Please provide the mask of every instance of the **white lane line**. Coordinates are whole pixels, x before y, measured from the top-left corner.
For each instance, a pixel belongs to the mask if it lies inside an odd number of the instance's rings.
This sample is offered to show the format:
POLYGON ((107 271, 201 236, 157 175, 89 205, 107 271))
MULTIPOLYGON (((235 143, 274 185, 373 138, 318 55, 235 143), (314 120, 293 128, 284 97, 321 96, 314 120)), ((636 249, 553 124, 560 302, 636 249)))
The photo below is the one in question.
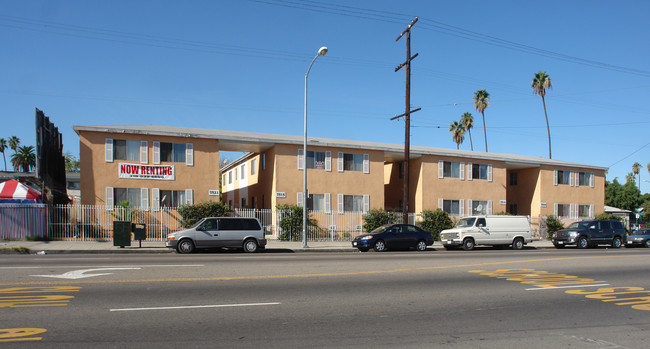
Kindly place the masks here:
POLYGON ((196 264, 174 265, 159 265, 135 265, 131 266, 127 265, 126 266, 122 265, 90 266, 91 265, 83 266, 85 265, 67 266, 32 266, 10 267, 0 267, 0 270, 25 269, 65 269, 88 268, 140 268, 147 267, 145 268, 162 267, 204 267, 205 265, 196 264))
POLYGON ((611 284, 591 284, 589 285, 579 285, 565 286, 551 287, 531 288, 525 289, 526 291, 537 290, 549 290, 556 289, 573 288, 588 287, 607 286, 611 284))
POLYGON ((270 303, 260 303, 238 304, 232 304, 210 305, 186 306, 180 306, 160 307, 138 308, 109 309, 111 312, 124 311, 136 311, 159 310, 169 310, 186 309, 209 308, 235 307, 259 306, 280 305, 280 302, 272 302, 270 303))

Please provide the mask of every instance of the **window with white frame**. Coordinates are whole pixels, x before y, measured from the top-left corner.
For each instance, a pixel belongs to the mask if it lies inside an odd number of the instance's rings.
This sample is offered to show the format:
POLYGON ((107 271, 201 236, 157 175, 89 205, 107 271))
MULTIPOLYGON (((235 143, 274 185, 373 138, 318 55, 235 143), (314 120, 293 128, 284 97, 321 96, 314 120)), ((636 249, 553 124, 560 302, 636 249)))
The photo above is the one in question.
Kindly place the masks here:
POLYGON ((471 178, 474 179, 480 179, 487 180, 488 178, 488 167, 490 167, 486 164, 472 164, 472 174, 471 178))
POLYGON ((307 168, 312 169, 318 169, 325 170, 326 153, 324 152, 312 151, 307 151, 307 168))
POLYGON ((462 208, 461 200, 443 200, 442 210, 450 215, 456 216, 460 216, 461 214, 461 206, 462 208))
POLYGON ((363 212, 364 203, 363 200, 364 197, 361 195, 344 195, 343 200, 344 200, 344 204, 343 206, 344 212, 363 212))
POLYGON ((444 161, 443 168, 443 177, 448 178, 460 178, 461 167, 461 163, 460 162, 456 162, 444 161))
POLYGON ((571 208, 571 204, 556 204, 555 207, 555 216, 558 217, 571 218, 572 216, 571 208))
POLYGON ((578 186, 589 186, 593 187, 594 174, 591 172, 579 172, 578 175, 578 186))
POLYGON ((172 143, 160 142, 160 162, 186 162, 186 143, 172 143))
POLYGON ((119 160, 140 161, 141 141, 131 140, 125 140, 113 139, 113 145, 114 159, 119 160))
POLYGON ((354 154, 344 153, 343 157, 344 165, 344 171, 363 171, 363 154, 354 154))
POLYGON ((307 205, 307 209, 314 211, 320 212, 324 212, 326 211, 325 202, 325 194, 310 194, 308 198, 307 205))
POLYGON ((593 210, 593 205, 578 205, 578 216, 581 217, 591 218, 593 210))
POLYGON ((570 171, 560 170, 556 170, 556 185, 571 185, 571 177, 572 172, 570 171))
POLYGON ((240 175, 241 173, 241 178, 242 180, 246 178, 246 164, 242 164, 241 166, 240 175))
POLYGON ((232 170, 228 172, 228 184, 232 184, 233 182, 233 172, 232 170))
POLYGON ((488 211, 488 201, 480 201, 472 200, 471 203, 471 209, 470 214, 473 215, 485 215, 489 214, 488 211))
POLYGON ((128 207, 133 208, 137 208, 141 207, 141 188, 113 188, 113 196, 115 204, 119 204, 123 202, 127 202, 129 203, 128 207))
POLYGON ((257 159, 255 158, 254 157, 251 161, 251 175, 255 175, 256 173, 257 163, 257 159))
POLYGON ((185 190, 159 190, 159 197, 160 207, 173 207, 175 208, 186 203, 186 194, 185 190))

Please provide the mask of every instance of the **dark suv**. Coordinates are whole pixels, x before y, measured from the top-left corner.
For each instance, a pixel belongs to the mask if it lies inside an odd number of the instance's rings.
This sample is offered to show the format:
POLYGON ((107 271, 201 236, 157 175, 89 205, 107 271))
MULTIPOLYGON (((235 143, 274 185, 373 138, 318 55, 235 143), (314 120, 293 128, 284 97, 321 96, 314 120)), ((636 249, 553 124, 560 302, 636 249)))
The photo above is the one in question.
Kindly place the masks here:
POLYGON ((552 241, 556 248, 562 248, 567 245, 577 245, 578 248, 586 248, 600 244, 608 244, 615 248, 620 248, 623 244, 626 238, 626 232, 621 222, 617 220, 591 220, 571 223, 567 229, 560 230, 553 234, 552 241))

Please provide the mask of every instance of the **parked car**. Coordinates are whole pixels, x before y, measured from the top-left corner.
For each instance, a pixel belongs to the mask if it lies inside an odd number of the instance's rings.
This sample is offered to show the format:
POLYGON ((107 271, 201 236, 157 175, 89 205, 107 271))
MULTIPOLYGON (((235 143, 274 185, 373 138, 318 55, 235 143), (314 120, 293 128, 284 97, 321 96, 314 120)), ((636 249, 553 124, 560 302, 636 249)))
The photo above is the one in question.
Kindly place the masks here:
POLYGON ((586 248, 602 244, 608 244, 615 248, 620 248, 626 240, 626 232, 621 222, 617 220, 589 220, 571 223, 566 229, 559 230, 552 235, 552 242, 556 248, 562 248, 567 245, 575 245, 579 248, 586 248))
POLYGON ((532 232, 528 217, 524 216, 489 215, 487 216, 472 216, 461 218, 454 228, 441 231, 440 235, 443 246, 447 249, 453 249, 461 246, 466 250, 471 250, 477 245, 506 246, 511 245, 513 249, 522 249, 525 244, 532 242, 532 232))
POLYGON ((642 229, 635 232, 631 235, 627 237, 626 247, 643 246, 650 248, 650 229, 642 229))
POLYGON ((368 252, 371 248, 378 253, 389 249, 405 249, 414 248, 419 251, 424 251, 429 246, 433 245, 434 241, 433 234, 414 225, 406 224, 392 224, 379 227, 367 234, 357 236, 352 242, 352 246, 357 248, 362 252, 368 252))
POLYGON ((226 217, 209 217, 201 220, 191 227, 187 229, 172 233, 167 236, 166 247, 174 249, 181 253, 193 253, 196 249, 213 248, 239 248, 250 254, 266 247, 265 230, 256 218, 226 217))

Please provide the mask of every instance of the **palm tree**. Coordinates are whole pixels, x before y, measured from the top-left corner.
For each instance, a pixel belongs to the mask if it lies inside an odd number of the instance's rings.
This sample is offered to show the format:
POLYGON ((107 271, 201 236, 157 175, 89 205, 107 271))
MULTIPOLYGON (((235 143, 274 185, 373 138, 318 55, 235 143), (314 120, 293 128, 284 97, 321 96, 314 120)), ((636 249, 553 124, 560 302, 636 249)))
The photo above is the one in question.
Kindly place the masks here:
POLYGON ((636 162, 632 165, 633 172, 637 177, 638 175, 639 186, 639 190, 640 188, 641 183, 640 176, 640 171, 641 167, 642 167, 640 163, 636 162))
POLYGON ((2 152, 4 163, 5 171, 7 171, 6 159, 5 155, 5 151, 7 148, 7 142, 4 138, 0 138, 0 152, 2 152))
POLYGON ((471 134, 471 128, 473 128, 474 122, 472 114, 468 112, 465 112, 461 117, 461 123, 468 132, 469 133, 471 149, 473 152, 473 144, 471 134))
MULTIPOLYGON (((14 152, 14 156, 16 153, 16 151, 20 144, 20 140, 19 138, 15 136, 11 136, 8 141, 9 146, 14 152)), ((16 167, 14 165, 14 171, 16 171, 16 167)), ((13 165, 13 162, 12 163, 13 165)))
POLYGON ((452 133, 452 138, 457 145, 457 149, 459 149, 459 145, 463 142, 464 138, 464 134, 465 130, 464 126, 461 122, 455 121, 451 123, 450 122, 450 127, 449 131, 453 132, 452 133))
POLYGON ((484 89, 475 92, 475 96, 473 98, 476 109, 478 111, 482 114, 483 124, 484 128, 484 132, 485 144, 486 152, 488 152, 487 138, 484 114, 484 110, 489 106, 489 93, 484 89))
POLYGON ((545 71, 540 71, 536 73, 531 83, 531 86, 533 90, 533 94, 536 95, 536 94, 541 96, 543 102, 543 106, 546 120, 547 129, 549 144, 549 159, 552 159, 551 152, 551 142, 550 129, 547 114, 545 103, 545 97, 546 89, 552 89, 551 79, 549 75, 547 75, 545 71))
POLYGON ((29 172, 31 168, 35 167, 35 154, 33 146, 22 146, 18 148, 16 153, 12 155, 11 160, 14 169, 18 168, 25 172, 29 172))

